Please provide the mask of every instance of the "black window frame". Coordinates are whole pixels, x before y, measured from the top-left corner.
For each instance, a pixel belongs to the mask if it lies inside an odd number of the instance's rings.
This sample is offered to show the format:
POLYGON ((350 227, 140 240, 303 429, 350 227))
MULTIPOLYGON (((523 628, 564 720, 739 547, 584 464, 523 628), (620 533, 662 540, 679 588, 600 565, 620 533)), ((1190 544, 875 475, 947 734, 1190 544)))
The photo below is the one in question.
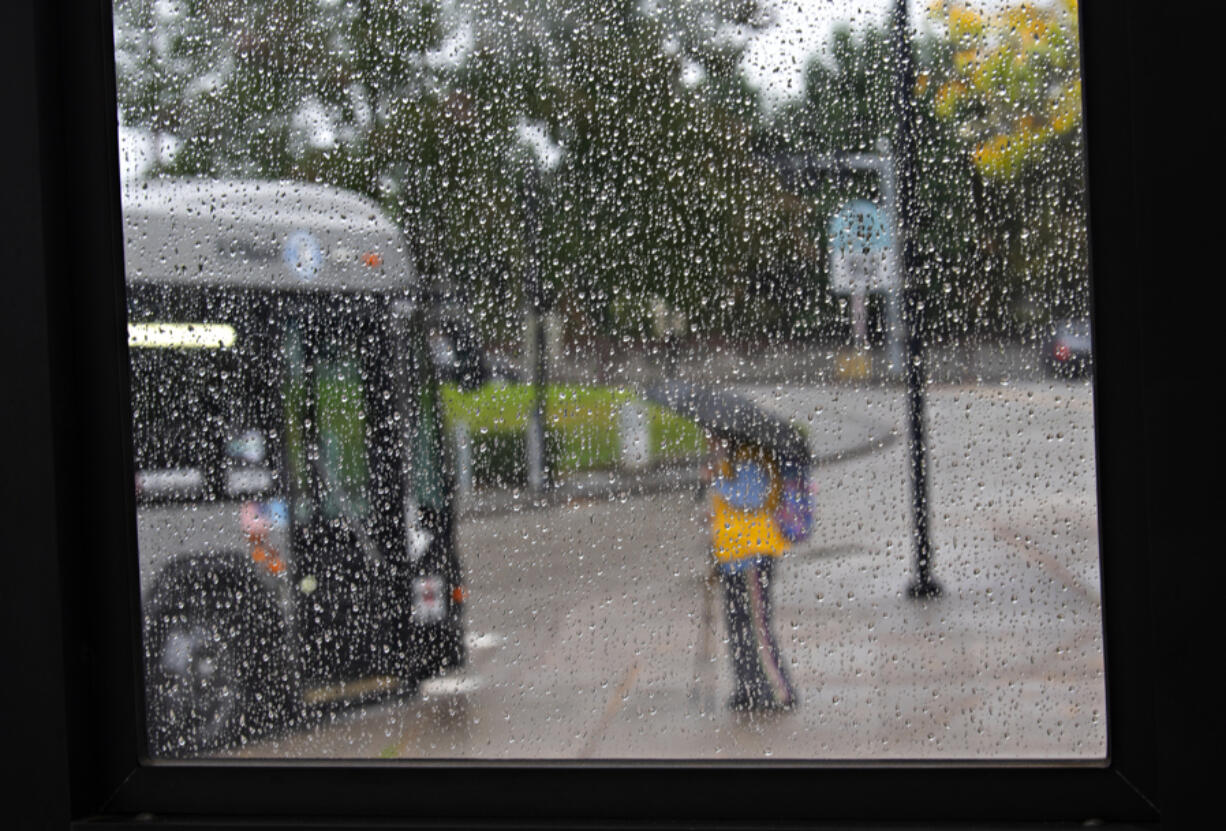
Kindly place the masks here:
POLYGON ((9 7, 0 52, 11 149, 0 162, 10 189, 2 201, 9 298, 0 306, 8 448, 3 492, 8 558, 3 598, 15 670, 4 724, 11 752, 30 757, 12 815, 29 827, 108 824, 146 827, 155 820, 243 825, 292 816, 373 824, 395 817, 451 824, 513 821, 523 824, 650 820, 674 826, 734 821, 756 826, 815 821, 1036 822, 1168 823, 1180 804, 1172 781, 1182 771, 1178 748, 1165 738, 1181 721, 1169 670, 1180 654, 1178 623, 1161 629, 1155 609, 1179 616, 1169 552, 1153 529, 1171 518, 1158 499, 1162 446, 1158 319, 1166 312, 1143 292, 1152 258, 1146 228, 1153 147, 1140 125, 1151 104, 1142 90, 1159 58, 1135 47, 1151 22, 1143 4, 1085 0, 1081 11, 1096 352, 1096 409, 1108 704, 1108 761, 1100 765, 1019 762, 986 764, 690 763, 336 763, 221 762, 143 763, 140 758, 139 607, 131 469, 115 94, 109 1, 20 0, 9 7), (757 794, 753 799, 727 799, 733 791, 757 794))

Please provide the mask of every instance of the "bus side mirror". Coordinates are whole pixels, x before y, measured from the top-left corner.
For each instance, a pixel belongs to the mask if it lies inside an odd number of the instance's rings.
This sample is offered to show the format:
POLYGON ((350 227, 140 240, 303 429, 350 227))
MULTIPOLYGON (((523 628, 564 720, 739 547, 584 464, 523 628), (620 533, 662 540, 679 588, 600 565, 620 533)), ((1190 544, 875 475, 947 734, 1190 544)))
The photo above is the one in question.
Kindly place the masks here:
POLYGON ((254 429, 247 429, 226 441, 225 455, 232 462, 250 465, 261 465, 266 461, 267 445, 266 437, 262 431, 254 429))

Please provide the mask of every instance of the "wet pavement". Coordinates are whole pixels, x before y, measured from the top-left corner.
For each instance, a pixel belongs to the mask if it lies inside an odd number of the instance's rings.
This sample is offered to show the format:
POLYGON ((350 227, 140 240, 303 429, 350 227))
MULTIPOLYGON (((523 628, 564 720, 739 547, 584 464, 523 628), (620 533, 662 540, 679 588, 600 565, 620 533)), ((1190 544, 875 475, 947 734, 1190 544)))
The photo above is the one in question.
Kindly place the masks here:
POLYGON ((1105 755, 1105 714, 1090 385, 1081 382, 1034 382, 931 387, 929 412, 934 571, 945 592, 923 603, 906 596, 913 568, 904 403, 897 388, 838 386, 745 386, 737 390, 808 428, 819 490, 816 534, 786 554, 775 573, 776 633, 802 703, 794 711, 768 716, 738 715, 724 706, 732 687, 717 586, 709 577, 705 505, 678 476, 679 488, 594 488, 542 505, 511 495, 497 512, 472 512, 461 523, 458 540, 467 573, 470 663, 459 672, 425 682, 416 693, 336 710, 319 723, 234 750, 241 756, 313 758, 664 759, 1097 759, 1105 755))

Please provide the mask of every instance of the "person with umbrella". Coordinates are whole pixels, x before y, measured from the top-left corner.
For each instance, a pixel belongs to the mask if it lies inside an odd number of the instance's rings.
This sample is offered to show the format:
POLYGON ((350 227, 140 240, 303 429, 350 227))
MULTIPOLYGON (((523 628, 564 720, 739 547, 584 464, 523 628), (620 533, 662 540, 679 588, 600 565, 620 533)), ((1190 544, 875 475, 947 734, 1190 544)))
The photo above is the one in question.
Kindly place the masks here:
POLYGON ((712 551, 722 587, 734 677, 734 691, 728 706, 739 711, 769 711, 794 707, 798 701, 780 655, 772 624, 771 583, 776 561, 790 547, 774 516, 782 498, 779 465, 772 450, 764 444, 746 443, 725 437, 713 437, 713 479, 709 488, 712 528, 712 551))
POLYGON ((812 528, 813 517, 806 484, 810 457, 807 438, 798 427, 769 413, 742 396, 674 381, 647 388, 646 398, 696 421, 708 433, 711 458, 708 472, 713 564, 722 586, 735 683, 730 706, 737 710, 757 711, 787 709, 797 705, 797 698, 783 663, 773 630, 771 591, 776 562, 791 545, 807 538, 812 528))

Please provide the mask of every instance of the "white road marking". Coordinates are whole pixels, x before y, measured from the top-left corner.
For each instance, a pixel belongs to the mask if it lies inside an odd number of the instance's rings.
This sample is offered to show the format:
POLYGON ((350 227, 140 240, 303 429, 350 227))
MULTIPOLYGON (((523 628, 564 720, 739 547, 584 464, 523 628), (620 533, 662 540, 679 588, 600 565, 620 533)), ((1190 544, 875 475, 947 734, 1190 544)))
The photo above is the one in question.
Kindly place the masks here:
POLYGON ((420 690, 423 700, 433 697, 441 697, 469 693, 481 689, 484 685, 484 679, 478 676, 446 676, 423 681, 420 685, 420 690))
POLYGON ((501 645, 505 638, 497 633, 489 632, 481 633, 469 633, 466 637, 466 645, 469 650, 478 651, 495 647, 501 645))

